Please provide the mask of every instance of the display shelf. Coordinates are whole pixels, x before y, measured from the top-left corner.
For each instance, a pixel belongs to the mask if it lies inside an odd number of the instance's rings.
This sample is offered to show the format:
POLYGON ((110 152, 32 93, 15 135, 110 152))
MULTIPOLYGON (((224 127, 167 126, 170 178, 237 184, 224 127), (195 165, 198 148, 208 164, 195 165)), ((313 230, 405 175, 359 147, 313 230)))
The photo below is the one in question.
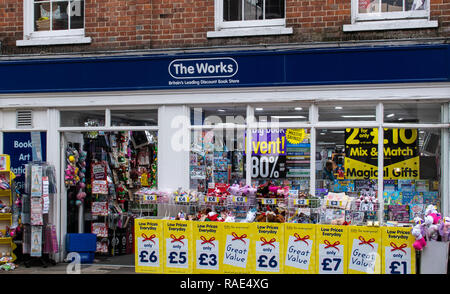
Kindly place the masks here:
POLYGON ((0 220, 11 220, 12 216, 12 214, 10 213, 0 213, 0 220))
POLYGON ((8 245, 12 243, 12 238, 10 237, 0 237, 0 244, 8 244, 8 245))
POLYGON ((0 196, 4 197, 8 197, 11 196, 11 190, 9 189, 7 190, 0 190, 0 196))
MULTIPOLYGON (((10 162, 9 155, 2 154, 0 157, 6 159, 6 165, 2 167, 7 169, 0 171, 0 175, 2 175, 3 179, 8 181, 9 187, 12 187, 12 184, 15 177, 14 173, 10 171, 10 162)), ((0 244, 3 245, 1 249, 2 253, 6 249, 8 250, 13 262, 16 260, 16 256, 13 254, 13 250, 17 247, 14 243, 11 237, 0 237, 0 244)), ((12 221, 12 213, 0 213, 0 221, 6 221, 8 224, 3 223, 0 228, 3 234, 6 230, 6 226, 11 227, 12 221)), ((4 190, 0 190, 0 197, 9 197, 8 202, 11 207, 13 202, 12 195, 12 189, 6 189, 4 190)))

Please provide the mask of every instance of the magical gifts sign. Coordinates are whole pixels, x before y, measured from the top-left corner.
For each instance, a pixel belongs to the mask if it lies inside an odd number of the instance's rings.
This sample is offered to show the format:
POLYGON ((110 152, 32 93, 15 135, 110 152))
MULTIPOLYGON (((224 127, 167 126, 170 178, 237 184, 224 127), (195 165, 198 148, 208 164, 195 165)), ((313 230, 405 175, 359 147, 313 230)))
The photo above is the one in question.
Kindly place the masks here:
MULTIPOLYGON (((417 129, 401 129, 395 128, 393 129, 384 129, 384 140, 383 144, 384 160, 384 179, 419 179, 420 174, 419 163, 419 158, 418 135, 417 129)), ((347 179, 378 179, 378 128, 347 128, 345 131, 345 167, 347 179)))

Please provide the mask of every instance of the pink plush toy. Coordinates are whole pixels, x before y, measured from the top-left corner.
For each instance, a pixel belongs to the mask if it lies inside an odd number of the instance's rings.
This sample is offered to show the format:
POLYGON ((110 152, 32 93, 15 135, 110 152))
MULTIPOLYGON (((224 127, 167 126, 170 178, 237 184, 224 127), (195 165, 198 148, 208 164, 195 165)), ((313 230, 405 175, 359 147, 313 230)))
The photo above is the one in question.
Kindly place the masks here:
POLYGON ((427 237, 429 237, 429 239, 436 240, 438 239, 439 223, 441 219, 441 215, 437 212, 436 208, 434 205, 430 205, 426 208, 425 213, 426 217, 425 218, 425 222, 427 226, 427 237))
POLYGON ((417 251, 421 251, 426 245, 427 244, 425 238, 426 232, 425 234, 424 227, 425 225, 423 220, 421 218, 417 217, 413 220, 415 221, 415 225, 412 230, 411 232, 413 236, 414 236, 416 240, 413 244, 413 246, 417 251))
POLYGON ((450 217, 445 217, 439 227, 439 233, 441 236, 443 241, 445 242, 450 240, 450 217))
POLYGON ((234 196, 241 196, 242 194, 242 190, 241 192, 239 184, 235 184, 231 185, 231 186, 227 188, 228 193, 229 193, 234 196))

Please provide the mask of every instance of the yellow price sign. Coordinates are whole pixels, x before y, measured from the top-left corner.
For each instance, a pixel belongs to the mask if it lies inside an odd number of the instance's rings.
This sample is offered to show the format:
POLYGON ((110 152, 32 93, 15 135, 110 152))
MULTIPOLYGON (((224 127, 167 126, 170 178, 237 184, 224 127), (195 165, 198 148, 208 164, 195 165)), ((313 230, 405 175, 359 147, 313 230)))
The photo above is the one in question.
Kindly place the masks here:
POLYGON ((223 223, 219 222, 193 222, 193 239, 195 243, 195 252, 194 273, 199 274, 219 274, 223 272, 221 261, 222 259, 224 245, 225 243, 223 239, 223 223))
POLYGON ((278 223, 262 223, 256 223, 255 228, 255 240, 254 244, 255 248, 255 272, 260 274, 263 273, 278 274, 283 272, 284 264, 283 255, 284 257, 284 224, 278 223))
POLYGON ((382 251, 383 255, 382 262, 382 272, 385 274, 416 274, 416 258, 415 249, 412 247, 415 240, 411 232, 411 228, 391 227, 382 227, 382 251))
POLYGON ((348 226, 320 225, 316 225, 316 272, 320 274, 347 274, 347 257, 348 253, 346 252, 348 247, 348 226))
POLYGON ((250 246, 253 239, 254 241, 255 223, 224 223, 223 225, 225 248, 223 258, 223 269, 225 274, 252 273, 255 260, 254 253, 254 247, 250 246))
POLYGON ((192 222, 188 221, 166 220, 164 223, 164 265, 164 273, 187 274, 192 273, 193 245, 192 244, 192 222))
POLYGON ((348 266, 348 274, 360 274, 364 273, 371 274, 381 274, 381 229, 378 227, 356 226, 349 226, 349 243, 348 266))
POLYGON ((284 273, 301 274, 312 274, 316 273, 316 268, 315 264, 316 260, 316 226, 313 224, 305 224, 285 223, 285 248, 284 273))
POLYGON ((163 262, 161 261, 163 254, 163 220, 141 219, 136 219, 134 227, 135 233, 135 271, 139 273, 163 273, 163 262))

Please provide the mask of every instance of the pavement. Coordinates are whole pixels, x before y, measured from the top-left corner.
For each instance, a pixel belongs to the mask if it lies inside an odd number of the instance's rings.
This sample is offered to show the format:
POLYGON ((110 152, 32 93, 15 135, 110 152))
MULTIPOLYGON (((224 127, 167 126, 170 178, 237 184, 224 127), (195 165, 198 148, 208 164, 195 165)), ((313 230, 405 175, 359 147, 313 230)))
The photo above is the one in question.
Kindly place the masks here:
POLYGON ((54 274, 135 274, 134 261, 134 255, 129 255, 110 257, 102 257, 96 258, 92 264, 80 264, 78 269, 75 265, 69 263, 63 262, 55 264, 56 265, 49 264, 45 267, 39 264, 27 267, 22 263, 18 263, 16 269, 9 271, 0 271, 0 275, 29 274, 49 275, 54 274))

